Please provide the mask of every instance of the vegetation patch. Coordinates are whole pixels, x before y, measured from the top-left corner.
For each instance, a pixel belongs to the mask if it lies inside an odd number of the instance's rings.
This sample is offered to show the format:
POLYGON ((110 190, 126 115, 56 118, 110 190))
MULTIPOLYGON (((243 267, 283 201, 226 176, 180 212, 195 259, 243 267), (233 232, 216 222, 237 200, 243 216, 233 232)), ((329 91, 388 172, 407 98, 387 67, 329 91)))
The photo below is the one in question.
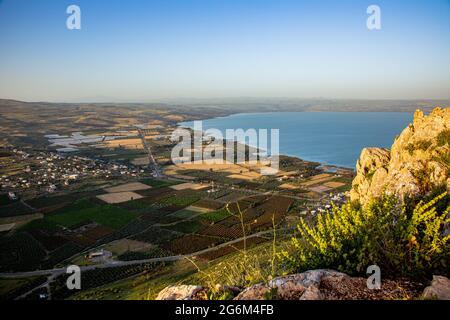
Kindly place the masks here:
POLYGON ((185 207, 190 205, 200 199, 200 196, 195 194, 191 194, 193 195, 183 195, 185 196, 174 195, 158 200, 158 203, 165 205, 173 205, 185 207))
POLYGON ((127 261, 140 260, 156 258, 168 256, 172 255, 173 254, 169 251, 158 247, 153 247, 153 248, 143 251, 128 251, 118 256, 118 259, 122 261, 127 261))
POLYGON ((47 278, 48 277, 43 276, 39 277, 20 278, 8 279, 0 279, 0 300, 12 300, 40 285, 46 282, 47 278))
POLYGON ((92 221, 97 223, 114 229, 118 229, 137 217, 136 214, 116 206, 110 205, 100 205, 94 204, 88 200, 80 200, 74 204, 65 208, 60 212, 56 214, 52 214, 45 217, 50 221, 62 225, 69 228, 85 221, 92 221))
POLYGON ((167 187, 179 184, 182 182, 167 180, 148 179, 143 179, 139 181, 154 188, 160 188, 167 187))
POLYGON ((199 219, 192 219, 194 220, 190 220, 178 223, 171 226, 165 227, 166 228, 173 231, 189 234, 191 233, 195 233, 205 228, 207 226, 199 219))
POLYGON ((437 145, 440 147, 445 145, 449 145, 450 143, 450 130, 445 130, 441 132, 440 132, 437 137, 437 145))
POLYGON ((230 217, 230 213, 225 209, 215 211, 206 213, 201 215, 201 218, 209 222, 215 223, 225 219, 226 218, 230 217))
POLYGON ((413 154, 415 150, 420 150, 425 151, 432 145, 432 141, 428 140, 420 140, 415 143, 410 143, 405 147, 405 151, 406 149, 410 155, 414 155, 413 154))
POLYGON ((193 204, 193 206, 201 208, 216 210, 217 210, 223 207, 223 203, 214 200, 208 199, 201 199, 193 204))
POLYGON ((184 210, 180 210, 174 213, 167 217, 173 217, 177 219, 187 219, 199 213, 186 209, 182 209, 184 210))
MULTIPOLYGON (((200 255, 199 257, 211 261, 233 253, 242 252, 244 249, 244 241, 242 241, 220 248, 211 251, 200 255)), ((268 240, 260 237, 253 237, 245 240, 245 249, 248 249, 262 243, 268 240)))
MULTIPOLYGON (((128 266, 124 266, 108 268, 101 268, 82 272, 83 286, 83 290, 99 287, 104 285, 142 273, 149 273, 154 272, 164 265, 161 263, 147 263, 145 264, 128 266)), ((68 276, 70 276, 65 274, 60 276, 51 284, 52 296, 55 299, 66 299, 76 292, 73 290, 69 290, 66 284, 68 276)))
POLYGON ((225 241, 221 238, 205 236, 197 235, 186 235, 176 239, 162 245, 163 248, 172 252, 175 254, 187 254, 192 253, 215 246, 225 241))
POLYGON ((332 213, 317 216, 317 225, 309 225, 302 220, 298 227, 301 236, 293 239, 290 249, 286 250, 281 254, 284 265, 290 266, 292 272, 300 272, 311 269, 324 268, 336 269, 349 274, 363 274, 369 265, 378 265, 385 275, 414 277, 415 276, 429 276, 433 274, 448 274, 450 257, 450 235, 444 236, 443 230, 450 221, 448 206, 442 213, 437 210, 438 203, 446 198, 448 194, 444 193, 427 203, 419 202, 412 211, 404 205, 400 205, 397 198, 392 195, 384 195, 379 199, 375 199, 365 208, 355 207, 349 203, 340 208, 334 207, 332 213))
POLYGON ((0 194, 0 206, 2 206, 10 204, 14 201, 10 200, 7 194, 0 194))
POLYGON ((38 241, 34 239, 31 235, 25 232, 20 232, 8 237, 4 237, 0 239, 0 257, 0 271, 28 271, 38 269, 40 263, 46 255, 45 251, 42 248, 38 241), (3 249, 8 247, 8 250, 3 249))
POLYGON ((150 227, 145 230, 145 231, 135 235, 130 238, 131 239, 156 244, 160 244, 181 236, 182 234, 177 232, 157 227, 150 227))
POLYGON ((27 215, 33 213, 33 210, 20 201, 17 201, 0 207, 0 218, 27 215))

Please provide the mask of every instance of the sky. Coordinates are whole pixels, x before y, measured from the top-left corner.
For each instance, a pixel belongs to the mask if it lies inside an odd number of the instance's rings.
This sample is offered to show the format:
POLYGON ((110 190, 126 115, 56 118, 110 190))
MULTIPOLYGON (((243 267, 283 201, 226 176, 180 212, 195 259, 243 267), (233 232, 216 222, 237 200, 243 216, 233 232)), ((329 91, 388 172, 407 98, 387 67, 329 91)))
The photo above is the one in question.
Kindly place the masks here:
POLYGON ((450 1, 434 0, 425 1, 333 0, 141 0, 0 0, 0 97, 28 101, 78 102, 85 101, 106 101, 113 102, 140 101, 147 102, 178 98, 201 98, 256 97, 386 99, 450 99, 450 1), (66 10, 69 5, 78 5, 81 10, 81 30, 69 30, 66 26, 67 15, 66 10), (381 30, 369 30, 366 25, 368 5, 377 4, 381 10, 381 30))

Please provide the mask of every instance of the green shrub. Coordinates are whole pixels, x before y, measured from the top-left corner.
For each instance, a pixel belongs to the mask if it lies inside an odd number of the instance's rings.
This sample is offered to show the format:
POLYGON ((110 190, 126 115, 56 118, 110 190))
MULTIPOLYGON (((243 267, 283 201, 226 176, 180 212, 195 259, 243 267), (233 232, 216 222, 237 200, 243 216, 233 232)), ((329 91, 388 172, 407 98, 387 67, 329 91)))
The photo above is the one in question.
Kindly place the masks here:
POLYGON ((374 200, 365 208, 357 208, 349 203, 344 205, 340 208, 334 206, 330 214, 318 215, 316 225, 310 226, 302 219, 298 227, 301 237, 294 237, 289 247, 281 253, 282 263, 293 271, 297 272, 319 268, 331 268, 351 274, 360 274, 364 272, 366 267, 373 264, 378 265, 385 275, 424 276, 436 272, 448 273, 448 264, 450 256, 449 243, 450 235, 443 236, 444 226, 450 222, 448 206, 442 213, 435 210, 440 201, 446 200, 447 193, 443 193, 425 204, 422 200, 412 210, 408 210, 406 205, 400 204, 397 197, 390 195, 386 195, 374 200))
POLYGON ((443 146, 447 144, 450 144, 450 130, 445 130, 441 132, 440 132, 438 136, 437 137, 437 145, 439 146, 443 146))
POLYGON ((426 151, 432 144, 433 143, 429 140, 420 140, 413 144, 414 143, 409 143, 405 148, 411 156, 414 152, 416 150, 421 150, 426 151))
POLYGON ((429 140, 421 140, 417 142, 415 148, 421 150, 426 151, 432 144, 433 143, 429 140))

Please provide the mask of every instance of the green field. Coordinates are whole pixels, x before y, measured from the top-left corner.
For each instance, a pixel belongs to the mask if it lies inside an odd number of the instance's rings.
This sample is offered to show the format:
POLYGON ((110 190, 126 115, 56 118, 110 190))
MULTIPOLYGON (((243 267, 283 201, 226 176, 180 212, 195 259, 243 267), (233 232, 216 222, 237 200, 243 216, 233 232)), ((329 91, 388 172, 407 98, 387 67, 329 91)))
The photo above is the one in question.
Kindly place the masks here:
POLYGON ((230 216, 230 213, 225 209, 215 211, 206 213, 202 215, 201 214, 201 218, 214 223, 222 220, 230 216))
POLYGON ((0 197, 0 206, 7 205, 11 203, 12 203, 12 202, 6 194, 1 194, 0 197))
POLYGON ((205 228, 205 224, 200 221, 200 219, 195 219, 187 221, 178 223, 172 226, 165 227, 165 228, 173 231, 185 233, 187 234, 194 233, 204 228, 205 228))
POLYGON ((196 214, 198 214, 198 212, 196 212, 186 209, 182 209, 184 210, 180 210, 170 215, 170 217, 172 217, 180 219, 186 219, 191 217, 196 214))
POLYGON ((118 229, 137 217, 137 215, 122 208, 111 205, 101 205, 93 203, 88 200, 84 199, 78 201, 73 204, 59 210, 55 213, 46 217, 49 221, 69 228, 78 225, 87 221, 92 221, 114 229, 118 229))
POLYGON ((2 237, 0 240, 0 248, 3 248, 0 252, 0 271, 26 271, 38 269, 40 263, 46 254, 39 242, 26 232, 21 232, 7 237, 2 237))
POLYGON ((152 179, 148 178, 150 179, 144 179, 140 180, 140 182, 148 185, 154 188, 159 188, 166 187, 179 184, 181 183, 176 181, 160 180, 152 179))
POLYGON ((200 199, 200 196, 194 194, 192 195, 186 195, 184 196, 174 195, 158 200, 158 203, 169 205, 182 206, 186 207, 192 204, 200 199))
POLYGON ((55 223, 46 219, 39 219, 31 221, 19 229, 22 231, 26 231, 41 230, 50 234, 59 231, 58 225, 55 223))
POLYGON ((43 277, 38 277, 18 278, 12 279, 4 278, 0 279, 0 300, 11 300, 27 292, 37 286, 45 282, 47 277, 43 277))

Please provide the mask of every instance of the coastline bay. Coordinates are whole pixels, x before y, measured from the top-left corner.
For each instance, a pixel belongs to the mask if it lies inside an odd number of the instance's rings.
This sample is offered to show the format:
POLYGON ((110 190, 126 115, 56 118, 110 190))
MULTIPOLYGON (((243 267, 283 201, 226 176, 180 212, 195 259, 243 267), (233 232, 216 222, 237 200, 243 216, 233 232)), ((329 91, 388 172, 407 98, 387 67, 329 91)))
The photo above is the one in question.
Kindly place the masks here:
MULTIPOLYGON (((414 114, 403 112, 270 112, 266 113, 246 113, 234 114, 229 116, 203 120, 202 125, 203 130, 214 128, 219 129, 225 135, 225 129, 280 129, 280 154, 298 157, 305 160, 319 162, 323 164, 354 168, 360 153, 364 147, 379 147, 390 148, 393 140, 412 120, 414 114)), ((185 127, 193 127, 193 121, 179 123, 185 127)))

